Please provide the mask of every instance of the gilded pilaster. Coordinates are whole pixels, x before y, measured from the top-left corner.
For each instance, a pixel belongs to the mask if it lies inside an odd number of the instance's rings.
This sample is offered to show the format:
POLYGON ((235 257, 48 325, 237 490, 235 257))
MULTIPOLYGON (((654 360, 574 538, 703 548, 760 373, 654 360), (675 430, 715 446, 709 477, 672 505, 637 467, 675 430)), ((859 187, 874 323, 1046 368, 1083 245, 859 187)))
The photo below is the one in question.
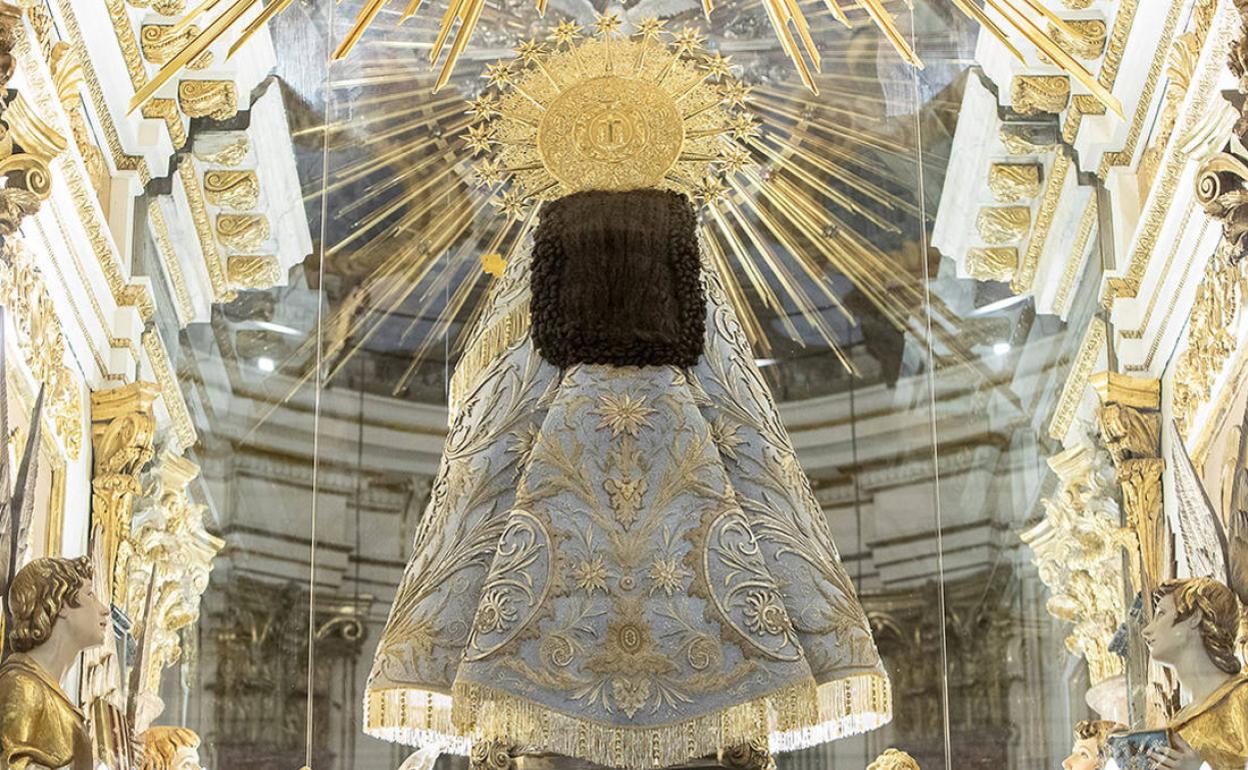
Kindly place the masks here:
POLYGON ((121 387, 92 394, 92 443, 94 451, 94 466, 92 484, 92 542, 97 562, 97 582, 102 580, 103 596, 111 596, 115 604, 123 605, 126 598, 114 573, 119 549, 129 536, 135 499, 141 492, 139 475, 154 455, 153 443, 155 431, 153 403, 160 391, 155 383, 138 382, 121 387))
POLYGON ((1160 456, 1160 381, 1155 379, 1134 377, 1111 372, 1098 372, 1090 378, 1100 400, 1098 419, 1102 439, 1113 460, 1122 491, 1123 509, 1128 527, 1135 532, 1139 545, 1139 573, 1134 582, 1148 596, 1157 585, 1172 574, 1169 563, 1171 535, 1162 510, 1162 474, 1164 463, 1160 456))

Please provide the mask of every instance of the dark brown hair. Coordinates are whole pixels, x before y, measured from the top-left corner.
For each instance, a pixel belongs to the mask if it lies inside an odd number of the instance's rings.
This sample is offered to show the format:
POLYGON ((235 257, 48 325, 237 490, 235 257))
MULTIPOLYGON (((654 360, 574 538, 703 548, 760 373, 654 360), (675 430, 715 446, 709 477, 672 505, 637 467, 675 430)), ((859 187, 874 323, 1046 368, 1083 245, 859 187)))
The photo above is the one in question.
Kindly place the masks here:
POLYGON ((578 363, 693 366, 704 348, 705 303, 693 206, 685 196, 670 191, 638 190, 621 192, 591 191, 573 194, 543 205, 535 235, 530 277, 532 334, 537 351, 555 366, 566 367, 578 363))

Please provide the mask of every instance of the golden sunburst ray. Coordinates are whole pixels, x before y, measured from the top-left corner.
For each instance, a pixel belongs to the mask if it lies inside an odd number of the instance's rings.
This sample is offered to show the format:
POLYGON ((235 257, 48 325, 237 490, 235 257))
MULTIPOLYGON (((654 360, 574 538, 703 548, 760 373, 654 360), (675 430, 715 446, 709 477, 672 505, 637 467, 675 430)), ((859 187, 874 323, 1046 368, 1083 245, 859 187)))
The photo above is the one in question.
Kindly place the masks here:
MULTIPOLYGON (((1042 0, 985 0, 982 8, 976 0, 950 0, 964 15, 977 22, 1021 61, 1024 57, 1010 37, 1018 35, 1082 84, 1111 111, 1122 117, 1121 103, 1087 68, 1064 50, 1051 33, 1038 25, 1027 11, 1051 21, 1059 31, 1070 29, 1042 0)), ((815 76, 822 68, 821 56, 806 15, 797 0, 762 0, 763 6, 780 46, 799 74, 800 79, 813 94, 818 92, 815 76)), ((130 111, 137 109, 196 58, 241 22, 247 12, 261 4, 263 0, 235 0, 198 34, 192 37, 131 99, 130 111)), ((485 7, 485 0, 449 0, 430 53, 430 65, 437 65, 448 41, 452 42, 431 90, 436 94, 450 79, 457 62, 467 47, 485 7)), ((857 0, 859 6, 905 62, 920 68, 923 64, 882 0, 857 0)), ((348 32, 333 52, 333 60, 345 60, 390 0, 365 0, 348 32)), ((226 56, 232 56, 263 24, 289 6, 292 0, 273 0, 237 35, 226 56)), ((194 19, 212 12, 229 0, 205 0, 175 26, 187 29, 194 19)), ((850 21, 837 0, 825 0, 825 4, 836 20, 848 26, 850 21)), ((398 22, 406 21, 420 8, 420 0, 409 0, 398 22)), ((546 0, 534 0, 537 12, 544 15, 546 0)), ((703 0, 704 12, 709 15, 713 6, 710 0, 703 0)))
MULTIPOLYGON (((837 97, 816 103, 798 83, 749 84, 730 77, 717 84, 700 73, 716 68, 717 54, 694 53, 669 65, 670 48, 654 25, 636 29, 632 38, 584 39, 575 23, 567 22, 545 52, 520 43, 511 73, 483 90, 475 73, 456 78, 457 95, 440 95, 423 111, 415 98, 437 74, 412 74, 409 63, 385 48, 365 44, 357 64, 330 83, 331 89, 352 89, 352 116, 305 132, 306 138, 328 142, 328 177, 308 180, 310 201, 321 196, 330 224, 320 255, 328 270, 356 276, 331 303, 323 338, 311 340, 291 358, 310 366, 312 345, 323 344, 329 377, 340 376, 346 363, 362 353, 409 357, 393 389, 400 392, 417 378, 427 383, 461 351, 492 277, 481 270, 480 253, 512 254, 536 218, 538 201, 570 190, 543 167, 536 136, 542 113, 513 87, 517 83, 548 106, 581 79, 603 74, 600 46, 613 45, 614 75, 654 79, 667 68, 669 97, 696 77, 700 87, 686 97, 678 114, 693 145, 681 154, 698 160, 664 175, 664 181, 705 202, 699 230, 707 261, 716 267, 749 342, 758 356, 785 355, 783 347, 809 345, 831 354, 851 373, 857 370, 839 330, 854 319, 841 296, 848 283, 894 328, 926 338, 928 301, 923 274, 900 266, 897 243, 916 249, 923 216, 911 192, 893 178, 900 164, 916 162, 916 151, 878 119, 879 99, 864 93, 862 78, 835 71, 816 76, 823 92, 837 97), (498 142, 487 142, 476 165, 469 159, 467 126, 494 124, 498 142)), ((967 348, 937 319, 930 334, 938 366, 974 361, 967 348)), ((682 34, 687 49, 696 49, 700 33, 682 34)))

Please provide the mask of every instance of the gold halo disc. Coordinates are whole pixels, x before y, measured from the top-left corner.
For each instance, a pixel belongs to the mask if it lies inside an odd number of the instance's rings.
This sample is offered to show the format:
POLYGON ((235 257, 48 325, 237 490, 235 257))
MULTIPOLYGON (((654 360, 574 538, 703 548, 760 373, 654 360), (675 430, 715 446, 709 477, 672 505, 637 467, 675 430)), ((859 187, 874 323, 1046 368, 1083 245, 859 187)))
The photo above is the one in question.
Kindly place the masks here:
POLYGON ((589 190, 623 190, 658 187, 679 158, 685 138, 683 118, 672 96, 655 83, 612 75, 586 79, 568 88, 546 109, 537 132, 537 146, 547 170, 570 191, 589 190))

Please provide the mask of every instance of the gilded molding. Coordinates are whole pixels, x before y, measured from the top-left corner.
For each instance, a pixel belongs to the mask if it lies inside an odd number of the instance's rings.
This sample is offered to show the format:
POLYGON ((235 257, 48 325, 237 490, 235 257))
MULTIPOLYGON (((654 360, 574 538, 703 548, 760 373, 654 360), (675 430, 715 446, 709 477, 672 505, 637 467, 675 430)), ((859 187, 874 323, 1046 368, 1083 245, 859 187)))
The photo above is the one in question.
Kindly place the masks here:
POLYGON ((83 441, 81 392, 83 388, 73 368, 65 363, 67 344, 58 312, 46 287, 42 273, 24 242, 17 238, 6 238, 0 252, 0 299, 12 316, 16 333, 16 345, 32 377, 45 387, 45 415, 70 460, 76 460, 79 456, 83 441))
POLYGON ((255 208, 258 204, 260 187, 256 172, 252 170, 209 170, 203 176, 204 192, 208 202, 218 207, 241 211, 255 208))
POLYGON ((977 215, 976 225, 979 236, 986 244, 997 245, 1015 243, 1026 237, 1031 225, 1030 209, 1025 206, 1007 206, 1003 207, 982 207, 977 215))
POLYGON ((1097 207, 1095 195, 1090 197, 1081 219, 1074 243, 1068 255, 1058 289, 1053 302, 1053 308, 1059 315, 1063 315, 1068 311, 1074 285, 1080 269, 1083 264, 1089 241, 1097 220, 1097 207))
MULTIPOLYGON (((1165 153, 1145 209, 1141 214, 1123 277, 1108 281, 1102 296, 1102 304, 1109 308, 1117 298, 1136 296, 1168 215, 1188 158, 1171 143, 1165 153)), ((1191 85, 1184 126, 1178 129, 1178 135, 1186 135, 1191 124, 1203 119, 1213 99, 1221 99, 1213 85, 1224 69, 1220 66, 1206 66, 1191 85)), ((1131 131, 1138 132, 1137 124, 1142 126, 1151 92, 1167 58, 1168 49, 1160 49, 1154 60, 1154 67, 1150 71, 1150 79, 1131 131)), ((1229 47, 1233 26, 1224 23, 1217 38, 1208 43, 1223 51, 1229 47)), ((1102 178, 1111 166, 1127 162, 1139 136, 1128 142, 1128 156, 1112 162, 1107 156, 1097 172, 1102 178)), ((1172 33, 1177 21, 1178 11, 1172 6, 1167 28, 1172 33)), ((1185 4, 1176 0, 1177 7, 1185 4)))
POLYGON ((988 174, 988 186, 995 200, 1000 203, 1014 203, 1035 197, 1041 189, 1041 166, 1037 163, 991 163, 988 174))
POLYGON ((1020 264, 1018 273, 1011 287, 1016 294, 1020 294, 1030 289, 1033 283, 1040 257, 1055 219, 1058 206, 1065 187, 1067 175, 1073 163, 1070 157, 1064 153, 1058 153, 1055 158, 1036 217, 1034 232, 1027 246, 1020 264))
MULTIPOLYGON (((162 65, 167 62, 192 39, 200 33, 200 26, 192 24, 179 33, 174 33, 174 25, 156 24, 144 24, 140 29, 139 39, 144 57, 153 64, 162 65)), ((210 66, 213 61, 213 52, 208 50, 187 65, 188 70, 198 70, 210 66)))
POLYGON ((269 255, 235 255, 228 258, 228 274, 230 285, 242 289, 266 289, 278 284, 282 278, 281 269, 277 257, 269 255))
POLYGON ((222 245, 233 251, 256 251, 270 238, 271 230, 268 218, 263 214, 227 214, 223 213, 216 216, 216 234, 222 245))
POLYGON ((1033 115, 1041 113, 1059 113, 1066 108, 1070 98, 1070 81, 1066 75, 1017 75, 1012 78, 1010 96, 1011 106, 1017 112, 1023 115, 1033 115))
POLYGON ((1070 653, 1086 658, 1092 685, 1123 673, 1123 659, 1109 650, 1109 643, 1126 616, 1122 587, 1123 576, 1122 548, 1134 551, 1137 545, 1131 531, 1121 528, 1114 466, 1108 452, 1098 446, 1085 433, 1075 445, 1050 458, 1048 463, 1059 479, 1054 497, 1042 500, 1045 518, 1019 536, 1031 548, 1039 576, 1053 594, 1045 605, 1049 614, 1072 625, 1065 644, 1070 653))
MULTIPOLYGON (((1123 149, 1119 151, 1104 153, 1098 168, 1097 175, 1103 180, 1106 176, 1110 168, 1130 164, 1142 135, 1148 117, 1152 112, 1153 97, 1169 56, 1169 46, 1163 43, 1157 49, 1149 68, 1136 110, 1131 122, 1123 149)), ((1163 28, 1161 40, 1169 41, 1174 38, 1182 12, 1187 6, 1186 0, 1172 0, 1163 28)))
POLYGON ((156 201, 150 201, 148 205, 148 222, 153 234, 155 243, 162 262, 162 266, 172 285, 179 325, 184 328, 194 317, 194 307, 183 271, 166 222, 162 211, 156 201))
MULTIPOLYGON (((208 271, 215 301, 221 301, 230 294, 227 284, 223 261, 217 246, 213 229, 205 203, 205 192, 200 189, 198 178, 190 158, 184 158, 179 165, 179 173, 188 202, 204 261, 208 271)), ((235 172, 208 172, 210 174, 235 172)), ((205 183, 209 175, 205 174, 205 183)))
POLYGON ((1102 352, 1106 350, 1107 327, 1101 319, 1093 317, 1086 330, 1058 399, 1056 408, 1048 429, 1049 436, 1056 440, 1062 441, 1072 425, 1092 373, 1102 352))
POLYGON ((141 113, 144 118, 161 120, 165 122, 171 141, 176 148, 180 149, 185 146, 188 136, 176 103, 173 99, 153 98, 142 106, 141 113))
POLYGON ((111 155, 114 167, 119 171, 136 173, 144 185, 152 178, 146 160, 141 157, 126 154, 121 144, 118 132, 108 109, 108 103, 94 68, 89 58, 81 55, 85 48, 80 26, 74 13, 71 0, 54 0, 65 23, 64 29, 67 39, 79 54, 90 100, 103 131, 106 144, 111 155))
POLYGON ((1097 19, 1064 19, 1065 24, 1074 34, 1070 34, 1064 29, 1053 24, 1049 24, 1049 34, 1061 48, 1074 57, 1089 60, 1099 59, 1105 50, 1107 39, 1107 29, 1105 21, 1097 19))
POLYGON ((979 280, 986 280, 1008 282, 1013 279, 1018 265, 1018 250, 1012 247, 969 248, 966 257, 966 265, 967 271, 970 276, 979 280))
POLYGON ((226 120, 236 115, 238 111, 238 99, 237 88, 233 80, 182 80, 178 86, 178 103, 183 113, 191 118, 206 117, 216 120, 226 120))
POLYGON ((137 90, 147 83, 147 74, 141 51, 124 0, 103 0, 115 33, 132 86, 137 90))
POLYGON ((178 443, 182 449, 190 448, 198 442, 198 435, 193 423, 191 415, 179 384, 166 348, 160 336, 154 328, 142 333, 142 345, 147 355, 171 421, 178 443))

